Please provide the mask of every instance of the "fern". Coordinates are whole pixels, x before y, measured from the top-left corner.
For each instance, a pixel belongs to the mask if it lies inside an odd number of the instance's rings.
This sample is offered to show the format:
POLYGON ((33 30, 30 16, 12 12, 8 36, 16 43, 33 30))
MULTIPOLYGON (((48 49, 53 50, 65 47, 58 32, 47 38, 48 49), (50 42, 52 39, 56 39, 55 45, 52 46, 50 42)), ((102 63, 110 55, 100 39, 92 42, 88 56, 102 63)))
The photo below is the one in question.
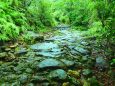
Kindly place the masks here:
POLYGON ((26 27, 26 18, 25 18, 23 13, 20 12, 13 9, 12 8, 11 6, 10 6, 13 0, 6 0, 8 1, 5 0, 3 1, 1 1, 0 4, 0 40, 5 40, 16 39, 20 33, 21 32, 25 29, 22 28, 26 27))

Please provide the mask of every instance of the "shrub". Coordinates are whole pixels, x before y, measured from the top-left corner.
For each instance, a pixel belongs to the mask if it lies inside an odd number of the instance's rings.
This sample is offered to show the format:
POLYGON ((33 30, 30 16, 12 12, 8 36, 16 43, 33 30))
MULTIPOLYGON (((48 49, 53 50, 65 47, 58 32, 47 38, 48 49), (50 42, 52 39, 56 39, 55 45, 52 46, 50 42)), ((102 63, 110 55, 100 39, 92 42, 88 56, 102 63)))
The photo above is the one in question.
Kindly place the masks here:
POLYGON ((0 40, 5 40, 14 39, 18 37, 16 36, 20 35, 18 34, 24 30, 26 30, 25 27, 26 22, 26 18, 25 18, 23 13, 20 13, 20 12, 13 9, 9 4, 10 3, 4 2, 1 1, 0 4, 0 40))

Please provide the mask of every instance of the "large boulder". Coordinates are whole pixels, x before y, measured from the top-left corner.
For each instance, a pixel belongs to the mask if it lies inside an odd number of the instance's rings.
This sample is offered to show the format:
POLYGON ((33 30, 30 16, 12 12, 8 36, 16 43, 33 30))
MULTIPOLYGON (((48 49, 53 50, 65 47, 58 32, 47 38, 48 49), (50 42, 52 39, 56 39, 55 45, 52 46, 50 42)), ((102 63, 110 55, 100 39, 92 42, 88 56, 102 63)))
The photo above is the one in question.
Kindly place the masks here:
POLYGON ((32 50, 41 51, 39 50, 49 51, 50 49, 50 51, 54 48, 58 48, 58 45, 51 42, 47 43, 38 43, 30 46, 30 47, 32 50))
POLYGON ((61 54, 62 53, 61 50, 57 44, 51 42, 49 43, 45 42, 47 43, 38 43, 30 46, 31 49, 35 51, 36 51, 36 55, 39 56, 52 57, 59 57, 61 54))
POLYGON ((65 65, 61 62, 55 59, 46 59, 44 60, 38 64, 38 68, 42 69, 49 68, 60 68, 64 66, 65 65))

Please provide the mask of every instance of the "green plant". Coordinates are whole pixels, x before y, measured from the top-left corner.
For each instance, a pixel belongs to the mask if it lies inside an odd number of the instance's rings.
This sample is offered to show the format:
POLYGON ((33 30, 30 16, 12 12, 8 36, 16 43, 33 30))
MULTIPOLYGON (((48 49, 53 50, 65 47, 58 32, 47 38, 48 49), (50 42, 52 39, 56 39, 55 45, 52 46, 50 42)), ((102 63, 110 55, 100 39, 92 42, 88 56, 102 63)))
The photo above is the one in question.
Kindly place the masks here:
POLYGON ((28 5, 27 12, 28 10, 27 18, 29 22, 30 25, 34 25, 38 27, 51 26, 53 25, 52 19, 51 12, 52 11, 50 5, 52 4, 48 3, 51 1, 47 0, 35 0, 31 1, 31 3, 29 7, 28 5))
POLYGON ((15 10, 10 6, 8 2, 2 2, 1 0, 0 5, 0 40, 5 40, 14 39, 18 37, 19 33, 23 31, 23 30, 27 30, 25 29, 26 23, 26 18, 25 18, 23 13, 19 13, 21 12, 15 10))

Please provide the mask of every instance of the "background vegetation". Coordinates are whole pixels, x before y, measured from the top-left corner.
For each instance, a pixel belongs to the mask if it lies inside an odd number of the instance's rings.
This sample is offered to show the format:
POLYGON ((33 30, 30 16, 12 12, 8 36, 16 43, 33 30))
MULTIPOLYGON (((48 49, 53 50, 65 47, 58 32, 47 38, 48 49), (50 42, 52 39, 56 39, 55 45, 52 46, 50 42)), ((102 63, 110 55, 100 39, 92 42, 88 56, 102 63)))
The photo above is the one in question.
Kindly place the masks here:
POLYGON ((115 36, 115 28, 114 30, 115 24, 115 1, 113 0, 1 0, 0 3, 0 40, 2 40, 2 41, 14 39, 22 33, 27 30, 31 30, 38 31, 41 29, 48 27, 52 27, 55 26, 60 23, 64 23, 69 24, 74 28, 81 30, 88 30, 88 33, 87 33, 89 37, 97 37, 97 39, 101 40, 101 43, 103 39, 104 40, 108 43, 105 44, 109 47, 112 45, 110 44, 114 44, 115 36))

